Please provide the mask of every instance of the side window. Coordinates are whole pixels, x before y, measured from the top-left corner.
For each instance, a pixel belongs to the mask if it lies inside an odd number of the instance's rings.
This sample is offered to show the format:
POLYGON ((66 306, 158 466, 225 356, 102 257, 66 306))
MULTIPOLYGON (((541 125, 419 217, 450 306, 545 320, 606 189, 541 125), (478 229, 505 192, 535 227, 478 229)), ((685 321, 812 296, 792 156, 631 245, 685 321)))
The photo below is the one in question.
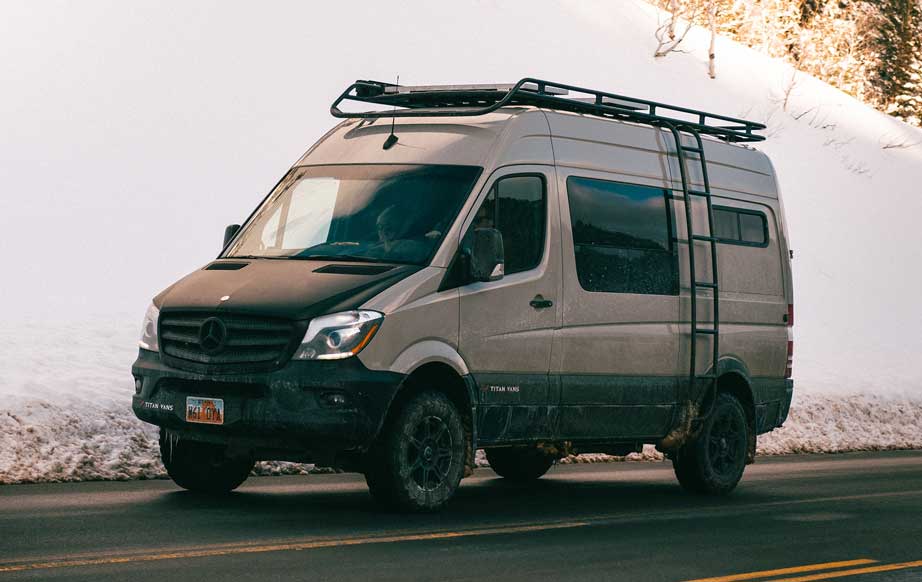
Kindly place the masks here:
POLYGON ((767 224, 765 215, 758 212, 736 209, 714 207, 715 234, 721 243, 740 244, 755 246, 766 246, 768 241, 767 236, 767 224))
MULTIPOLYGON (((728 210, 714 208, 713 212, 714 218, 715 236, 720 239, 734 241, 740 240, 740 232, 739 223, 736 213, 728 210)), ((706 213, 704 216, 706 223, 706 213)))
POLYGON ((505 254, 505 271, 507 275, 532 269, 539 264, 543 254, 546 228, 546 202, 545 183, 542 177, 533 175, 503 177, 495 182, 477 213, 463 245, 468 247, 471 233, 475 228, 496 228, 502 234, 505 254))
POLYGON ((596 292, 675 295, 679 292, 677 258, 672 241, 671 208, 668 202, 668 190, 579 177, 569 177, 567 187, 578 279, 584 290, 596 292))
POLYGON ((766 244, 766 219, 762 214, 739 213, 740 223, 741 240, 748 243, 761 244, 766 244))

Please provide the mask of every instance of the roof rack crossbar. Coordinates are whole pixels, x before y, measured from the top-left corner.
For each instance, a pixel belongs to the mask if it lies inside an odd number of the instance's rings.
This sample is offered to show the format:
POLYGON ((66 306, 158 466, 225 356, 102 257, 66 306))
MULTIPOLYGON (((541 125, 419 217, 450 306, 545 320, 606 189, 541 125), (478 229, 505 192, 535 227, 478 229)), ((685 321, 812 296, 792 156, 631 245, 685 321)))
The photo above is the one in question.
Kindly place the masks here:
POLYGON ((337 118, 436 117, 474 116, 483 115, 507 106, 532 106, 617 119, 656 126, 672 124, 681 129, 692 129, 701 134, 716 136, 731 142, 761 142, 766 138, 753 132, 765 129, 765 124, 672 105, 559 83, 526 77, 514 84, 488 85, 403 86, 375 81, 357 81, 348 87, 331 105, 331 114, 337 118), (345 101, 368 103, 395 109, 363 112, 344 112, 339 107, 345 101), (569 93, 580 93, 588 97, 571 97, 569 93))

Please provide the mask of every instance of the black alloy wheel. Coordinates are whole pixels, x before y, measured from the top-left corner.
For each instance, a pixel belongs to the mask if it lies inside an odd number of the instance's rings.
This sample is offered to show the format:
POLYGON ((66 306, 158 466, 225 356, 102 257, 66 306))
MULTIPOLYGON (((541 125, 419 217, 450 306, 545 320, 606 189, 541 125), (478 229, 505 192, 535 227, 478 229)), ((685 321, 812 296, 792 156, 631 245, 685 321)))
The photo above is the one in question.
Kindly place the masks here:
POLYGON ((424 491, 433 491, 443 484, 448 475, 451 465, 453 454, 451 433, 445 421, 437 416, 427 416, 417 425, 414 435, 410 439, 410 445, 407 449, 410 474, 416 484, 424 491))
POLYGON ((714 410, 694 438, 681 447, 674 455, 673 460, 674 471, 681 485, 687 490, 697 493, 716 495, 725 495, 732 491, 737 485, 742 477, 746 463, 750 429, 745 412, 739 400, 730 394, 720 393, 717 397, 714 410))
POLYGON ((460 413, 448 397, 441 392, 425 391, 414 396, 404 403, 387 422, 376 442, 366 456, 365 477, 372 497, 380 503, 411 511, 433 511, 441 508, 453 497, 463 475, 467 436, 460 413))
POLYGON ((747 429, 745 418, 738 415, 732 407, 727 406, 717 411, 708 436, 708 455, 712 469, 717 477, 724 478, 731 478, 737 473, 741 457, 745 460, 745 450, 747 442, 747 429))

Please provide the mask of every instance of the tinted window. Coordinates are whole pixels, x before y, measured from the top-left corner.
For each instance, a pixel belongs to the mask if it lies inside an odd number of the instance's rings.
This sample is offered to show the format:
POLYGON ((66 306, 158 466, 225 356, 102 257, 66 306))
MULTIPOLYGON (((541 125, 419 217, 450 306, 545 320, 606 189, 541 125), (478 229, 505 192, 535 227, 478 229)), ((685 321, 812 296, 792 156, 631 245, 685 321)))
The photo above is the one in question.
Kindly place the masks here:
POLYGON ((588 291, 669 295, 678 293, 677 261, 671 241, 670 213, 667 190, 578 177, 569 177, 567 186, 578 278, 582 287, 588 291))
POLYGON ((765 220, 764 216, 760 215, 744 213, 739 214, 740 221, 741 241, 759 244, 765 243, 765 220))
POLYGON ((505 273, 510 274, 532 269, 538 265, 543 254, 545 234, 546 210, 544 180, 538 176, 514 176, 501 179, 495 182, 478 212, 471 228, 495 228, 502 233, 505 257, 505 273))
POLYGON ((715 234, 722 243, 738 244, 763 245, 767 244, 767 225, 765 216, 760 213, 748 211, 724 208, 714 208, 715 234))
POLYGON ((736 212, 714 209, 715 233, 716 237, 721 239, 734 241, 740 239, 739 223, 736 212))

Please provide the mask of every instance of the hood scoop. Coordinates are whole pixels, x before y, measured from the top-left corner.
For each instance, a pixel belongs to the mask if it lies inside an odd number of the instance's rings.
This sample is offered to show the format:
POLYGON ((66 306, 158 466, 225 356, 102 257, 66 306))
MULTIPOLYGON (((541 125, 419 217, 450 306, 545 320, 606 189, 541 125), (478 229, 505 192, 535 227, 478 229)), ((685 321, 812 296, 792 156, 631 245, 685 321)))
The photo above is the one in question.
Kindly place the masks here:
POLYGON ((342 274, 355 275, 377 275, 391 270, 395 268, 393 265, 370 265, 348 264, 331 264, 319 268, 314 271, 316 273, 342 274))
POLYGON ((249 265, 249 262, 237 262, 217 261, 209 264, 202 270, 217 270, 234 271, 239 270, 249 265))

